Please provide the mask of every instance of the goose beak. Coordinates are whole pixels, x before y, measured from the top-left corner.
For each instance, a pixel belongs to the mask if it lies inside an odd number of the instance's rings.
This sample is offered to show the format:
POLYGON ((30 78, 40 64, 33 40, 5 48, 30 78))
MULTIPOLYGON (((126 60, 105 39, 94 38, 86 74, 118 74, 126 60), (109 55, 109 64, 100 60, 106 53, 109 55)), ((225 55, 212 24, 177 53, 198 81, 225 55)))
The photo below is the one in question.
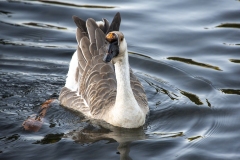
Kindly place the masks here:
POLYGON ((107 63, 108 62, 109 62, 115 57, 119 54, 119 46, 118 35, 112 32, 111 32, 107 34, 106 39, 109 42, 108 51, 103 58, 103 61, 107 63))

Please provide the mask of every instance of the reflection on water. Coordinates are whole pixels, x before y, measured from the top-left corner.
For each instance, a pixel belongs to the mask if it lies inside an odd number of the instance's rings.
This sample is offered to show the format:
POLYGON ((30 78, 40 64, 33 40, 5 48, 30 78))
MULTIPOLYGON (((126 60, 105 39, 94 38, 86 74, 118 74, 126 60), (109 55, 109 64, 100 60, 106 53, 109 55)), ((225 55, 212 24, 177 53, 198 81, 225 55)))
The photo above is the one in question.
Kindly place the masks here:
POLYGON ((224 45, 231 46, 236 46, 240 45, 240 44, 228 43, 223 43, 224 45))
POLYGON ((195 65, 202 67, 209 68, 220 71, 222 71, 219 67, 210 65, 208 64, 197 62, 191 59, 184 58, 178 57, 168 57, 167 59, 176 61, 183 62, 188 64, 195 65))
POLYGON ((230 62, 236 63, 240 63, 240 59, 229 59, 230 62))
POLYGON ((130 150, 130 146, 131 142, 139 140, 143 140, 147 138, 142 127, 135 129, 127 129, 111 126, 111 125, 104 122, 94 121, 92 121, 92 124, 89 124, 83 128, 80 128, 80 130, 70 132, 64 135, 64 138, 70 138, 76 142, 78 143, 85 144, 90 144, 95 143, 99 141, 105 141, 105 143, 113 143, 117 142, 118 143, 118 147, 116 148, 119 152, 116 153, 121 155, 120 156, 120 160, 129 160, 132 158, 129 156, 130 150), (97 125, 93 123, 97 123, 99 125, 97 125), (101 126, 103 125, 104 127, 101 126))
POLYGON ((197 105, 202 105, 203 104, 199 98, 199 97, 191 93, 184 91, 181 90, 180 93, 188 98, 190 99, 188 100, 190 100, 197 105))
POLYGON ((210 102, 209 102, 207 98, 206 101, 209 107, 211 107, 212 106, 210 102))
POLYGON ((190 142, 196 140, 200 138, 204 138, 201 136, 194 136, 196 137, 191 137, 187 139, 190 141, 190 142))
POLYGON ((152 133, 155 135, 157 135, 162 137, 163 138, 171 138, 180 137, 184 136, 183 132, 169 133, 163 133, 159 132, 161 133, 155 132, 152 133))
POLYGON ((0 14, 4 14, 7 15, 11 14, 11 12, 7 12, 7 11, 0 10, 0 14))
POLYGON ((219 25, 216 27, 223 28, 236 28, 240 29, 240 24, 238 23, 226 23, 219 25))
POLYGON ((123 143, 119 143, 119 144, 118 148, 117 148, 119 152, 117 153, 120 154, 120 160, 131 160, 133 159, 129 156, 130 148, 130 142, 125 142, 123 143))
POLYGON ((13 135, 6 137, 0 137, 0 139, 2 142, 3 140, 5 144, 13 142, 19 139, 20 135, 16 134, 13 134, 13 135))
POLYGON ((113 126, 103 121, 97 120, 90 120, 88 124, 82 128, 78 128, 80 129, 77 131, 73 131, 66 134, 65 137, 70 137, 75 140, 74 141, 82 143, 93 143, 104 139, 108 140, 110 139, 116 141, 120 143, 146 139, 146 136, 144 132, 143 127, 138 128, 134 129, 127 129, 113 126))
POLYGON ((221 89, 222 92, 226 94, 235 94, 240 95, 240 90, 234 89, 221 89))
POLYGON ((47 134, 44 138, 33 143, 34 144, 50 144, 59 142, 62 138, 64 134, 62 133, 58 134, 47 134))

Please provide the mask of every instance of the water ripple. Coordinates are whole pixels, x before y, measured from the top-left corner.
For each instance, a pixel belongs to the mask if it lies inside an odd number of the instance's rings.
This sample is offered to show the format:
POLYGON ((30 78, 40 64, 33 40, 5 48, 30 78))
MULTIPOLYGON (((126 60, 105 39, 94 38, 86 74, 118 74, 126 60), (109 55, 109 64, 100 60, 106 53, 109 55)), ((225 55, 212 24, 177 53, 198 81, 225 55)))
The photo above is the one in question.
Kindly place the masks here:
POLYGON ((44 3, 53 4, 67 6, 75 7, 88 8, 99 8, 108 9, 112 9, 116 7, 112 6, 107 6, 93 5, 82 5, 70 3, 56 1, 46 0, 40 0, 38 1, 44 3))
POLYGON ((55 48, 62 49, 60 48, 64 49, 63 48, 75 49, 75 47, 71 46, 55 45, 53 45, 53 42, 50 46, 49 43, 45 43, 47 42, 43 43, 35 42, 19 41, 15 40, 16 41, 12 40, 8 40, 0 39, 0 44, 7 45, 22 46, 34 47, 41 48, 55 48))
POLYGON ((31 3, 35 1, 35 2, 39 2, 48 4, 57 5, 68 6, 72 7, 87 8, 94 8, 99 9, 97 8, 108 9, 112 9, 116 7, 114 6, 109 6, 93 5, 86 5, 88 4, 83 5, 71 3, 57 1, 49 0, 8 0, 6 1, 13 2, 24 2, 31 3))
POLYGON ((52 25, 40 23, 32 22, 28 22, 30 23, 23 23, 24 25, 36 27, 45 28, 55 29, 62 30, 66 30, 68 29, 64 27, 60 27, 52 25))

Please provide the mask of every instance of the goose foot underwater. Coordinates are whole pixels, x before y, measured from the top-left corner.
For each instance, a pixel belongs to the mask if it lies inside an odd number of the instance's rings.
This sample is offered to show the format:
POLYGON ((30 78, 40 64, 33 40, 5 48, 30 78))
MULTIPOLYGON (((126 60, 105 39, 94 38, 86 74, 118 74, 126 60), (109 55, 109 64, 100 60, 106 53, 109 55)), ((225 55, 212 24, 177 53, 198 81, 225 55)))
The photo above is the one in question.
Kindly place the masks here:
POLYGON ((39 112, 36 116, 31 116, 26 120, 24 121, 22 125, 25 130, 30 131, 36 132, 39 131, 42 126, 43 122, 44 122, 43 119, 45 117, 47 110, 50 107, 51 103, 56 99, 48 99, 50 100, 46 100, 41 106, 41 108, 39 112))

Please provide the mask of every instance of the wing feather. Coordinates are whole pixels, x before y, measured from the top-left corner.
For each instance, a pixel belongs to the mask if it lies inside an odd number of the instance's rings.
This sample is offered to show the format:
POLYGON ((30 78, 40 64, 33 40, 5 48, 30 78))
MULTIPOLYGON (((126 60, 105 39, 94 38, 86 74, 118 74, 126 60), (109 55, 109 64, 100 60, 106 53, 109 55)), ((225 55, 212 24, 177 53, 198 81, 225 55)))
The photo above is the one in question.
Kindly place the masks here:
POLYGON ((89 36, 90 42, 92 43, 96 43, 95 36, 95 31, 98 27, 94 19, 90 18, 89 18, 86 23, 87 29, 89 36))
POLYGON ((138 104, 144 112, 145 113, 147 113, 149 109, 148 106, 147 98, 144 90, 142 85, 135 75, 134 74, 132 70, 133 69, 130 69, 130 73, 131 87, 133 91, 135 99, 137 100, 138 104))
POLYGON ((103 18, 104 24, 104 28, 101 30, 106 34, 109 28, 109 23, 107 19, 103 18))
POLYGON ((77 50, 78 62, 78 66, 80 73, 81 76, 82 74, 83 73, 87 62, 82 53, 81 49, 80 49, 78 45, 77 50))
POLYGON ((86 23, 85 21, 76 16, 74 16, 72 17, 76 25, 80 31, 80 33, 84 36, 88 36, 87 32, 86 23))
POLYGON ((101 29, 97 28, 95 31, 96 38, 97 50, 98 50, 103 46, 105 45, 105 35, 101 29))
POLYGON ((83 99, 74 92, 67 88, 68 87, 63 87, 60 93, 59 100, 61 105, 65 106, 73 110, 76 110, 82 112, 84 115, 89 116, 90 116, 90 112, 89 107, 85 105, 83 99))
POLYGON ((91 60, 92 58, 91 52, 89 50, 90 42, 88 38, 87 37, 83 37, 82 39, 81 37, 80 46, 81 50, 84 57, 87 62, 91 60))
POLYGON ((90 52, 92 56, 96 56, 97 54, 97 52, 94 52, 97 50, 96 43, 91 43, 89 47, 90 52))

